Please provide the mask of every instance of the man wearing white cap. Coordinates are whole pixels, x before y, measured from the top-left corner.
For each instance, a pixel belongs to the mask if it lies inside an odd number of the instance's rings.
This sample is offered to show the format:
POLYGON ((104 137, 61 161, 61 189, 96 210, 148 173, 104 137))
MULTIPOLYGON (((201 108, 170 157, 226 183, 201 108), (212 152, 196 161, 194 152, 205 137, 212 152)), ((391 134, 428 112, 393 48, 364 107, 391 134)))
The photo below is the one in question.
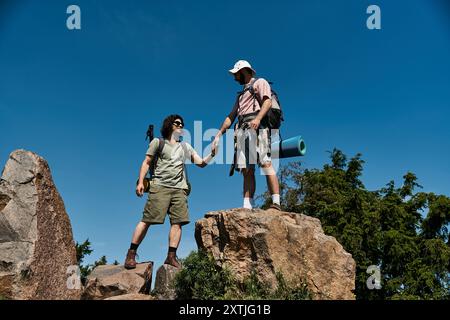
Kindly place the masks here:
POLYGON ((270 130, 265 123, 265 116, 272 106, 272 96, 270 84, 263 78, 255 78, 256 72, 248 62, 244 60, 239 60, 229 72, 233 75, 235 80, 243 86, 243 90, 237 97, 236 102, 232 110, 223 123, 220 130, 216 136, 212 146, 217 146, 221 136, 233 123, 237 117, 239 130, 236 131, 239 142, 244 138, 245 143, 239 144, 243 146, 243 152, 238 152, 238 162, 236 170, 240 171, 244 177, 243 195, 244 199, 243 204, 243 208, 252 209, 254 205, 253 199, 256 187, 255 174, 255 161, 261 167, 265 175, 269 191, 272 197, 272 203, 271 208, 281 210, 280 206, 279 183, 274 168, 273 170, 270 154, 270 130), (252 156, 254 152, 257 156, 252 156))

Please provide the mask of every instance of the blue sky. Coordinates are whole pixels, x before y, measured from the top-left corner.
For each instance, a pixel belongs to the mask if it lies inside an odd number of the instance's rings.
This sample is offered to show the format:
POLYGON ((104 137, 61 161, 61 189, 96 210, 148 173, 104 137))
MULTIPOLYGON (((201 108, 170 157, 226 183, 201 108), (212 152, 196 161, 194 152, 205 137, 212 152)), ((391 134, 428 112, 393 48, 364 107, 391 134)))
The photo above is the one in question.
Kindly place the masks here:
MULTIPOLYGON (((194 121, 203 121, 203 128, 218 128, 231 108, 239 87, 227 73, 237 59, 248 59, 260 75, 275 82, 286 116, 282 136, 302 135, 307 142, 308 154, 302 159, 305 168, 321 168, 328 160, 327 151, 337 147, 350 156, 361 152, 366 163, 363 181, 369 189, 378 189, 393 179, 399 184, 404 173, 409 170, 416 173, 425 191, 450 195, 450 131, 448 123, 450 118, 450 8, 447 2, 439 0, 387 1, 199 1, 48 1, 0 1, 0 161, 2 167, 11 151, 21 148, 33 151, 47 159, 71 220, 76 241, 91 239, 94 251, 88 263, 105 254, 109 261, 123 261, 135 224, 140 220, 145 198, 137 198, 134 193, 136 177, 147 147, 145 132, 151 122, 158 128, 165 115, 178 113, 184 116, 187 129, 192 130, 194 121), (71 4, 79 5, 82 12, 82 31, 69 31, 66 27, 66 8, 71 4), (366 8, 371 4, 380 5, 382 14, 382 30, 371 31, 366 28, 366 8)), ((241 206, 241 176, 228 177, 229 165, 214 165, 203 169, 189 167, 193 190, 189 203, 192 223, 185 228, 179 252, 181 258, 195 248, 194 223, 208 211, 241 206)), ((160 265, 166 256, 168 223, 151 228, 140 249, 140 261, 151 260, 160 265)), ((257 177, 257 194, 266 189, 264 177, 257 177)))

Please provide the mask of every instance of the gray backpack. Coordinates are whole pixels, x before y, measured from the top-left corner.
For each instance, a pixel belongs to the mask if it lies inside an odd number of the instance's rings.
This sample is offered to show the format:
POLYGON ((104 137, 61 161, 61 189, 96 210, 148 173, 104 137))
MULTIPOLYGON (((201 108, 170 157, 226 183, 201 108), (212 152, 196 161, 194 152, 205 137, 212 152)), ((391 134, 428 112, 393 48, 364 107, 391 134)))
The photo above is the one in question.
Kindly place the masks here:
MULTIPOLYGON (((272 88, 273 82, 268 82, 271 86, 272 106, 269 110, 265 116, 262 121, 262 125, 270 129, 280 129, 281 125, 284 120, 283 114, 279 100, 278 95, 272 88)), ((253 86, 258 79, 257 77, 255 80, 251 82, 249 86, 243 91, 239 94, 242 94, 248 91, 252 94, 253 98, 253 110, 255 113, 256 107, 256 100, 261 108, 262 102, 256 93, 253 86)))

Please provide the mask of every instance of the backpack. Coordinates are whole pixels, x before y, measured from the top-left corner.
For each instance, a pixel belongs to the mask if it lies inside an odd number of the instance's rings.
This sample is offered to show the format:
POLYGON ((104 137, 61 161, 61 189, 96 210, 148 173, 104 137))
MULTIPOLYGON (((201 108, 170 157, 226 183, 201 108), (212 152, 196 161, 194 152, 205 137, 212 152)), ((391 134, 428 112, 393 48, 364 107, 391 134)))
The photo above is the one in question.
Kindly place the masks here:
MULTIPOLYGON (((271 87, 272 102, 272 106, 266 114, 262 121, 262 125, 270 129, 280 129, 282 121, 284 121, 283 113, 281 107, 279 100, 278 95, 272 88, 273 82, 268 81, 271 87)), ((241 93, 243 93, 247 90, 252 94, 254 101, 253 110, 255 110, 255 102, 258 101, 259 106, 262 107, 262 102, 256 93, 253 86, 254 84, 259 78, 257 78, 251 82, 248 88, 241 93)))

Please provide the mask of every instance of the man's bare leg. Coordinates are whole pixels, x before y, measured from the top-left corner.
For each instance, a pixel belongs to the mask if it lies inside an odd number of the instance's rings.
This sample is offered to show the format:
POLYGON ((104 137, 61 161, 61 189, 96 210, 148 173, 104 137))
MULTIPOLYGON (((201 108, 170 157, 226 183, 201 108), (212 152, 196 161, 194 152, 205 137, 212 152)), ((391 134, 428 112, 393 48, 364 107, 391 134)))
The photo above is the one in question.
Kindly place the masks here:
POLYGON ((167 257, 164 263, 167 264, 171 265, 177 268, 182 267, 179 263, 176 258, 176 251, 179 245, 181 238, 182 232, 182 228, 180 224, 172 224, 169 233, 169 248, 167 257))
POLYGON ((181 238, 182 232, 182 228, 180 224, 173 224, 170 229, 169 236, 169 247, 178 248, 181 238))
POLYGON ((137 249, 140 244, 144 238, 147 232, 150 225, 148 223, 140 221, 137 225, 134 232, 132 237, 132 241, 126 257, 124 265, 126 269, 134 269, 136 266, 136 262, 135 258, 137 253, 137 249))
POLYGON ((142 241, 146 235, 149 227, 150 225, 147 223, 141 221, 141 222, 138 223, 135 229, 132 239, 132 243, 135 244, 139 245, 142 241))
POLYGON ((252 209, 253 205, 253 199, 256 187, 256 182, 255 178, 254 169, 250 168, 247 168, 242 171, 244 177, 243 188, 243 192, 244 202, 243 207, 248 209, 252 209))
POLYGON ((280 190, 278 178, 273 167, 271 163, 266 163, 268 164, 262 165, 262 167, 266 176, 267 186, 272 198, 272 206, 270 207, 277 209, 281 209, 280 206, 280 190))

